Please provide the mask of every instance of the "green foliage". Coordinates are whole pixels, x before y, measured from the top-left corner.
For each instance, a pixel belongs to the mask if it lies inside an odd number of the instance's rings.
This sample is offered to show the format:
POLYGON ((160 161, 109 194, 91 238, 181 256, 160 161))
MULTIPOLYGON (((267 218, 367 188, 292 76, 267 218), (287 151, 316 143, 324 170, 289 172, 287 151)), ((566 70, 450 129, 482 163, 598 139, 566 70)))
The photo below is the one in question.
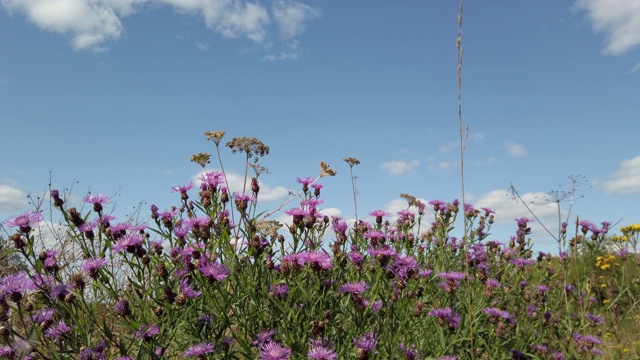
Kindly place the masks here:
POLYGON ((604 356, 608 358, 636 358, 640 353, 636 339, 639 293, 638 255, 620 243, 614 252, 604 224, 601 229, 588 222, 577 224, 575 236, 562 242, 570 244, 565 254, 533 253, 528 219, 517 219, 514 237, 503 243, 487 240, 495 216, 490 209, 476 209, 470 204, 434 200, 427 205, 404 193, 408 208, 394 217, 381 211, 372 212, 373 223, 360 220, 349 227, 345 220, 321 215, 321 188, 317 182, 329 167, 317 178, 300 179, 299 206, 286 211, 293 219, 286 228, 256 211, 259 194, 258 174, 246 184, 250 194, 228 194, 223 172, 206 171, 196 199, 191 185, 173 188, 179 193, 179 205, 164 212, 152 205, 151 224, 122 224, 104 214, 99 197, 84 199, 94 203, 93 210, 81 213, 55 194, 51 197, 63 219, 68 235, 84 260, 60 261, 54 251, 36 251, 34 234, 27 226, 14 233, 26 272, 21 279, 5 274, 0 285, 2 317, 0 354, 10 358, 28 354, 34 358, 62 359, 94 357, 148 359, 175 358, 192 355, 198 359, 305 358, 326 350, 325 358, 388 359, 435 359, 453 355, 459 359, 578 359, 604 356), (464 222, 465 236, 454 237, 459 222, 464 222), (431 213, 436 221, 425 226, 427 213, 431 213))

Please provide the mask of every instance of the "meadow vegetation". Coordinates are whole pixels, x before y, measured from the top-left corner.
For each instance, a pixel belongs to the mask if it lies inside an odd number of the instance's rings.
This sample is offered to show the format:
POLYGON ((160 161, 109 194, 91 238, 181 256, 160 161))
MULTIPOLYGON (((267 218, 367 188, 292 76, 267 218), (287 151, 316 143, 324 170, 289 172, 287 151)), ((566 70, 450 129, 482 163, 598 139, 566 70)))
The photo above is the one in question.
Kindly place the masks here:
MULTIPOLYGON (((640 277, 637 249, 640 225, 625 226, 620 235, 611 236, 608 223, 597 224, 583 220, 562 224, 562 250, 555 254, 533 251, 529 218, 514 219, 512 238, 495 240, 489 236, 496 215, 492 210, 454 201, 431 200, 427 204, 406 193, 407 208, 396 214, 374 209, 368 213, 370 222, 323 215, 322 177, 337 175, 325 162, 316 177, 298 177, 299 193, 290 196, 274 213, 257 213, 262 167, 259 161, 270 149, 256 138, 235 138, 225 144, 230 152, 242 154, 246 167, 244 192, 229 193, 224 171, 206 170, 212 155, 199 152, 191 160, 203 167, 197 182, 174 187, 177 205, 167 210, 151 206, 149 223, 120 222, 105 211, 112 198, 102 194, 87 194, 83 200, 90 208, 83 210, 68 205, 69 196, 52 189, 48 199, 61 216, 68 245, 65 249, 39 248, 35 230, 44 215, 32 210, 3 222, 7 232, 4 257, 15 259, 0 280, 0 358, 9 359, 265 359, 578 359, 601 358, 634 359, 640 357, 640 344, 637 339, 640 277), (292 218, 288 226, 270 218, 281 210, 292 218)), ((207 139, 214 142, 220 169, 224 169, 221 153, 223 132, 206 132, 207 139)), ((356 158, 345 158, 352 173, 359 162, 356 158)))

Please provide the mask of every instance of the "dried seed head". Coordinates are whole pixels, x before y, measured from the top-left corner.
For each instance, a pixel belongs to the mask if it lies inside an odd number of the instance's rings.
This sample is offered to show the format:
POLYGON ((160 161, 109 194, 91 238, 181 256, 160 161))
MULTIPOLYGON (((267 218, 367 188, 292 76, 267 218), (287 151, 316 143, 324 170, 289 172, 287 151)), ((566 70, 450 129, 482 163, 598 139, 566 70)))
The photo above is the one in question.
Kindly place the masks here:
POLYGON ((205 153, 198 153, 192 155, 190 161, 193 162, 197 163, 203 168, 205 168, 206 164, 210 163, 211 154, 205 153))
POLYGON ((360 162, 357 158, 351 157, 346 157, 348 158, 344 158, 343 160, 348 163, 350 167, 361 164, 360 163, 360 162))
POLYGON ((269 154, 269 147, 256 138, 252 137, 242 137, 238 138, 234 138, 225 145, 231 149, 232 153, 241 152, 245 153, 247 156, 247 158, 256 157, 263 157, 269 154))
POLYGON ((399 196, 405 199, 408 202, 409 206, 414 206, 418 207, 420 204, 420 203, 417 199, 417 198, 409 194, 403 193, 399 196))
POLYGON ((221 139, 224 137, 225 133, 224 131, 219 131, 215 132, 205 131, 204 134, 206 136, 206 140, 208 141, 212 141, 217 145, 215 146, 219 146, 221 139))
POLYGON ((320 164, 320 177, 329 176, 334 176, 338 173, 330 167, 330 166, 323 161, 321 161, 320 164))

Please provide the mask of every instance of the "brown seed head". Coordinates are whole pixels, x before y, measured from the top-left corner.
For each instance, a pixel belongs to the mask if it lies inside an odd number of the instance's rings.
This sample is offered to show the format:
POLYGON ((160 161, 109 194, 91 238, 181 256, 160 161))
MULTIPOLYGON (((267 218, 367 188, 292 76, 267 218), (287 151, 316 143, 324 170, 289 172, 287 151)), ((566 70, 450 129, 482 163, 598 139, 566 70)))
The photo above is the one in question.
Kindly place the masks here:
POLYGON ((203 168, 205 168, 206 164, 210 163, 211 154, 200 152, 202 153, 193 154, 191 157, 190 161, 198 164, 203 168))
POLYGON ((231 149, 232 153, 241 152, 245 153, 247 156, 247 158, 256 157, 263 157, 269 154, 269 147, 267 146, 258 139, 253 137, 242 137, 238 138, 234 138, 225 145, 231 149))
POLYGON ((204 134, 206 136, 206 140, 208 141, 212 141, 217 145, 215 146, 219 146, 221 139, 224 137, 225 133, 224 131, 219 131, 213 132, 209 131, 205 131, 204 134))
POLYGON ((320 177, 329 176, 334 176, 338 173, 336 171, 331 168, 328 164, 323 161, 321 161, 320 164, 320 177))
POLYGON ((348 163, 350 167, 361 164, 360 163, 360 162, 357 158, 351 157, 346 157, 348 158, 344 158, 343 160, 348 163))

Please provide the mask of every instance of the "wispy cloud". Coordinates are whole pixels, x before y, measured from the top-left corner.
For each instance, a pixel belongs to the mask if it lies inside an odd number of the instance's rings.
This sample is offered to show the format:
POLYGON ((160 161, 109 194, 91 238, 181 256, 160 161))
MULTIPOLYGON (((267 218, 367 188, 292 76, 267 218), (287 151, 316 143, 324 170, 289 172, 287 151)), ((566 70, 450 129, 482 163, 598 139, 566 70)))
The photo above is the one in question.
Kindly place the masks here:
POLYGON ((207 51, 209 51, 209 48, 207 44, 201 42, 197 42, 196 41, 195 46, 198 50, 206 52, 207 51))
POLYGON ((400 161, 393 161, 387 162, 381 165, 381 168, 386 171, 393 175, 397 175, 411 172, 420 165, 420 160, 414 160, 410 162, 400 161))
POLYGON ((612 175, 610 180, 604 182, 603 185, 604 190, 608 193, 627 194, 640 192, 640 156, 633 157, 634 158, 622 161, 622 162, 618 170, 612 175))
MULTIPOLYGON (((515 219, 523 217, 533 219, 531 212, 539 219, 530 223, 532 230, 533 237, 539 240, 547 238, 546 242, 553 241, 544 228, 545 227, 556 237, 558 232, 558 214, 557 203, 543 200, 548 197, 548 194, 540 192, 520 193, 522 200, 514 198, 510 192, 505 190, 495 190, 484 194, 474 201, 474 206, 477 208, 487 207, 495 211, 495 222, 505 226, 513 226, 514 232, 516 228, 515 219)), ((562 212, 560 216, 565 216, 562 212)))
MULTIPOLYGON (((188 0, 96 0, 92 1, 72 0, 1 0, 0 4, 9 12, 22 14, 32 23, 44 30, 70 37, 72 49, 99 52, 107 50, 107 44, 119 40, 125 30, 121 19, 139 12, 159 6, 168 6, 180 13, 196 16, 204 20, 205 26, 226 38, 245 38, 269 48, 273 43, 267 40, 271 24, 275 24, 288 54, 298 48, 296 37, 303 33, 308 21, 320 16, 320 10, 296 1, 276 1, 272 7, 268 8, 257 2, 241 0, 204 0, 200 1, 188 0)), ((202 51, 206 44, 196 45, 202 51)), ((280 56, 280 58, 293 58, 290 56, 280 56)))
POLYGON ((55 1, 39 0, 5 0, 1 3, 8 11, 22 13, 38 27, 51 32, 70 35, 72 47, 77 50, 102 51, 106 49, 104 43, 119 39, 124 30, 120 17, 130 14, 136 1, 119 1, 109 4, 103 1, 95 1, 59 0, 55 1))
POLYGON ((475 165, 480 166, 488 166, 494 164, 496 161, 496 157, 492 156, 487 159, 481 160, 477 160, 475 163, 475 165))
POLYGON ((639 71, 640 69, 640 62, 638 63, 634 66, 634 67, 630 69, 628 73, 634 73, 639 71))
POLYGON ((640 44, 640 2, 632 0, 577 0, 575 4, 577 9, 585 11, 591 23, 592 28, 598 33, 604 33, 606 37, 605 53, 615 55, 619 55, 624 53, 640 44))
POLYGON ((6 185, 0 185, 0 212, 10 212, 19 210, 23 208, 27 205, 27 194, 15 187, 10 186, 6 185))
MULTIPOLYGON (((460 140, 450 141, 444 144, 439 145, 437 149, 437 153, 445 153, 460 148, 460 140)), ((470 133, 468 136, 468 140, 476 143, 484 141, 485 137, 484 133, 478 132, 480 133, 470 133)))
MULTIPOLYGON (((290 193, 289 189, 282 186, 272 186, 262 181, 259 181, 260 188, 259 197, 259 201, 271 201, 285 198, 290 193)), ((231 194, 236 193, 242 193, 244 182, 244 176, 242 175, 230 172, 226 172, 226 178, 229 185, 229 190, 231 194)), ((193 177, 192 181, 199 186, 201 182, 197 179, 207 171, 202 171, 193 177)), ((246 192, 250 192, 250 184, 247 184, 246 192)))
POLYGON ((509 140, 508 140, 504 142, 504 148, 509 156, 512 157, 518 157, 526 155, 527 152, 525 148, 522 144, 519 144, 509 140))

